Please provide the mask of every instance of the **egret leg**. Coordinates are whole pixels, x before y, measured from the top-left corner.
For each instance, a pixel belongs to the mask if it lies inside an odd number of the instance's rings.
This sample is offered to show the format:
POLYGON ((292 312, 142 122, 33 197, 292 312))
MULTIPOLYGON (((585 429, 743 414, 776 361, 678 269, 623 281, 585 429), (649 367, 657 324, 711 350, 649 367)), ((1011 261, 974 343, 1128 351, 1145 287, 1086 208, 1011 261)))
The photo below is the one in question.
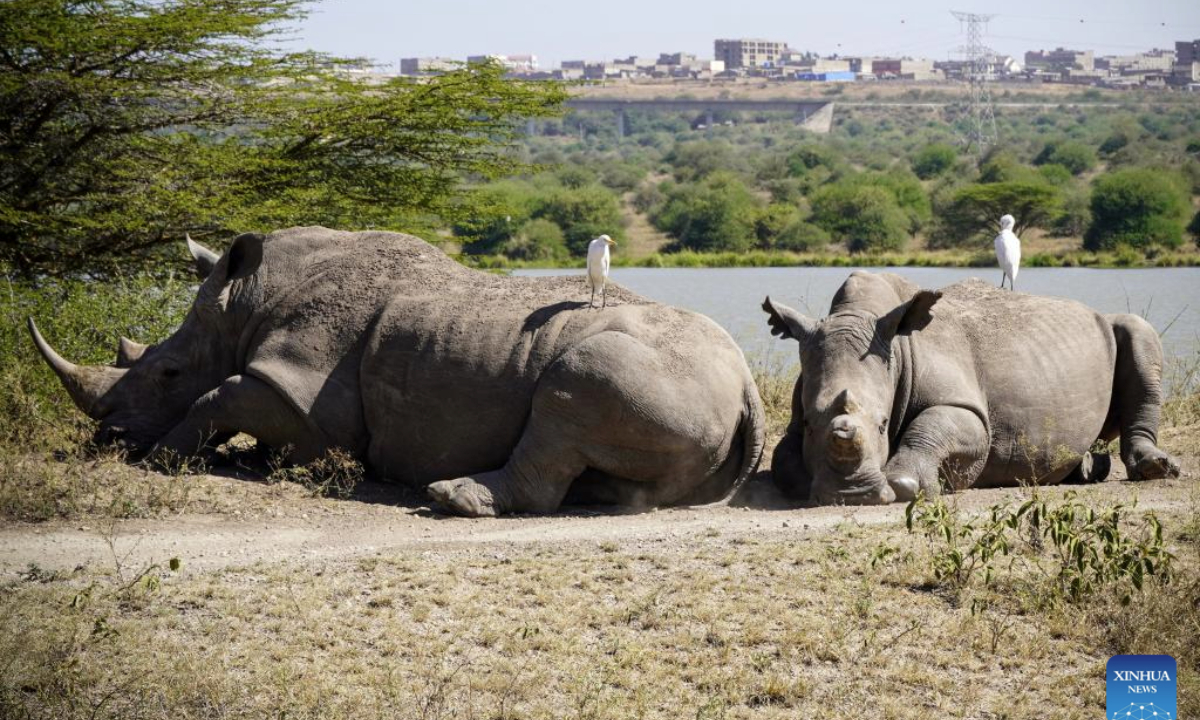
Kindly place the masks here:
POLYGON ((596 290, 594 285, 592 285, 592 290, 591 299, 589 303, 589 307, 592 308, 594 307, 594 299, 596 290))
POLYGON ((1002 273, 1002 279, 1000 285, 999 283, 999 288, 1002 289, 1005 287, 1005 279, 1007 278, 1007 274, 1006 273, 1002 273))
POLYGON ((602 301, 602 309, 606 307, 606 285, 601 287, 602 301))

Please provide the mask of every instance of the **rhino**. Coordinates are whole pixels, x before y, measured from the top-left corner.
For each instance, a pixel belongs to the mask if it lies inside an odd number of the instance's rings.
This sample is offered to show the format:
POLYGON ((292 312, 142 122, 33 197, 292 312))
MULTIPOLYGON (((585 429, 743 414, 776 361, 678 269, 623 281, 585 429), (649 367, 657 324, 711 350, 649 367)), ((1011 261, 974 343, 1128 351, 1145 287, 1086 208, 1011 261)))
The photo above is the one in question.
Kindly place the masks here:
POLYGON ((772 477, 784 495, 817 504, 884 504, 951 489, 1103 480, 1108 466, 1088 453, 1095 442, 1120 438, 1120 454, 1132 481, 1179 475, 1179 463, 1156 446, 1160 414, 1162 349, 1152 325, 1136 315, 1103 315, 1075 301, 1000 290, 975 278, 937 291, 924 290, 896 274, 854 272, 836 293, 827 318, 817 321, 767 297, 763 305, 772 334, 798 342, 802 368, 793 392, 791 421, 772 455, 772 477))
POLYGON ((306 463, 337 447, 354 455, 374 475, 424 488, 446 511, 467 516, 553 512, 565 501, 642 508, 675 504, 702 504, 726 499, 755 471, 764 447, 764 410, 742 352, 725 331, 705 316, 644 299, 623 288, 614 288, 614 306, 589 311, 578 277, 510 278, 466 268, 420 238, 392 232, 341 232, 318 226, 238 236, 221 256, 188 239, 202 282, 185 320, 171 336, 150 348, 122 339, 114 366, 79 367, 58 356, 29 320, 34 341, 80 410, 99 422, 98 439, 148 451, 153 458, 194 455, 241 432, 288 453, 291 462, 306 463))

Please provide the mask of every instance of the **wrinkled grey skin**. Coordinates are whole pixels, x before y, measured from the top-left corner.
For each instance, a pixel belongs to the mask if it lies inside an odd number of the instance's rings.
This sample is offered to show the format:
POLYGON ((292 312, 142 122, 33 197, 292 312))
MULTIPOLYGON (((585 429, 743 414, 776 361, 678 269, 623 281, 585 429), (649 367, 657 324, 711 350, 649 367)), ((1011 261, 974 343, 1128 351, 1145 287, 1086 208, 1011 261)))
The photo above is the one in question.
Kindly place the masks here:
POLYGON ((266 235, 242 235, 220 258, 196 244, 192 249, 203 284, 182 327, 160 344, 147 348, 123 341, 116 367, 80 368, 60 359, 35 332, 35 339, 81 409, 100 422, 100 437, 152 448, 153 455, 190 455, 242 431, 275 448, 290 447, 292 461, 306 462, 337 446, 349 450, 380 475, 424 487, 449 511, 471 516, 554 511, 566 499, 638 507, 716 501, 731 494, 756 468, 763 448, 763 410, 740 349, 720 327, 703 316, 648 301, 615 287, 614 304, 603 311, 586 309, 586 285, 577 278, 504 278, 465 268, 416 237, 384 232, 344 233, 321 228, 295 228, 266 235))
POLYGON ((1155 446, 1160 409, 1161 344, 1151 325, 1135 315, 1102 315, 1071 301, 1002 291, 975 279, 937 291, 921 290, 898 275, 854 272, 838 292, 827 317, 819 322, 767 298, 764 306, 773 333, 799 341, 802 372, 794 390, 791 424, 773 453, 773 479, 789 497, 821 504, 883 504, 941 492, 943 482, 952 489, 1103 479, 1104 470, 1094 470, 1088 451, 1095 440, 1120 438, 1120 452, 1132 480, 1178 476, 1179 464, 1155 446))

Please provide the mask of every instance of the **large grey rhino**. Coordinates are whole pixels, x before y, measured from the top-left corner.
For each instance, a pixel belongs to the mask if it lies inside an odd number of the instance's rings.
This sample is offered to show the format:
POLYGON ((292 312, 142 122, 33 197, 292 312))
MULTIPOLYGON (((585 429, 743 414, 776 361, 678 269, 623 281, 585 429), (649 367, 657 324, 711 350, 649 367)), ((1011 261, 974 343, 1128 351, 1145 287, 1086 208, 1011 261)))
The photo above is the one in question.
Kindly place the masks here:
POLYGON ((275 448, 291 448, 291 460, 304 463, 337 446, 357 455, 378 475, 423 487, 450 511, 468 516, 554 511, 571 491, 571 500, 641 507, 714 501, 730 495, 755 470, 763 449, 763 408, 741 350, 719 326, 703 316, 646 300, 618 287, 606 310, 586 310, 584 285, 575 278, 507 278, 465 268, 417 237, 387 232, 349 233, 314 227, 241 235, 221 257, 189 241, 204 281, 182 327, 160 344, 145 349, 123 340, 115 367, 78 367, 60 358, 29 322, 36 344, 81 410, 100 422, 100 436, 183 456, 242 431, 275 448))
POLYGON ((1179 475, 1179 464, 1156 446, 1160 408, 1161 344, 1151 325, 1135 315, 1103 315, 1072 301, 1001 290, 974 279, 936 291, 923 290, 896 274, 854 272, 840 289, 826 318, 818 322, 768 298, 763 306, 774 334, 798 340, 802 369, 794 390, 791 422, 773 454, 772 475, 786 495, 818 503, 874 504, 910 500, 920 491, 936 495, 944 482, 954 488, 1059 483, 1073 474, 1079 479, 1103 479, 1086 466, 1093 442, 1120 437, 1120 453, 1132 480, 1179 475))

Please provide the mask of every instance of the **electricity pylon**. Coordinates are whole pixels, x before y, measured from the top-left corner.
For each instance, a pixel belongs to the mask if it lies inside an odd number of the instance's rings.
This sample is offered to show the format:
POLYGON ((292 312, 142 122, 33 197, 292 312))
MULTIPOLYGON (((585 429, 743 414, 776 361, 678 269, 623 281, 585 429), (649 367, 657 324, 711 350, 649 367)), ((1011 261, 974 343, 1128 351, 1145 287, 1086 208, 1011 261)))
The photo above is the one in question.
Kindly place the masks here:
POLYGON ((992 100, 988 84, 991 73, 990 60, 996 53, 982 42, 987 22, 995 15, 950 11, 960 22, 966 24, 967 34, 967 44, 959 48, 969 64, 968 75, 970 102, 971 128, 967 139, 969 145, 980 158, 997 139, 997 133, 992 100))

